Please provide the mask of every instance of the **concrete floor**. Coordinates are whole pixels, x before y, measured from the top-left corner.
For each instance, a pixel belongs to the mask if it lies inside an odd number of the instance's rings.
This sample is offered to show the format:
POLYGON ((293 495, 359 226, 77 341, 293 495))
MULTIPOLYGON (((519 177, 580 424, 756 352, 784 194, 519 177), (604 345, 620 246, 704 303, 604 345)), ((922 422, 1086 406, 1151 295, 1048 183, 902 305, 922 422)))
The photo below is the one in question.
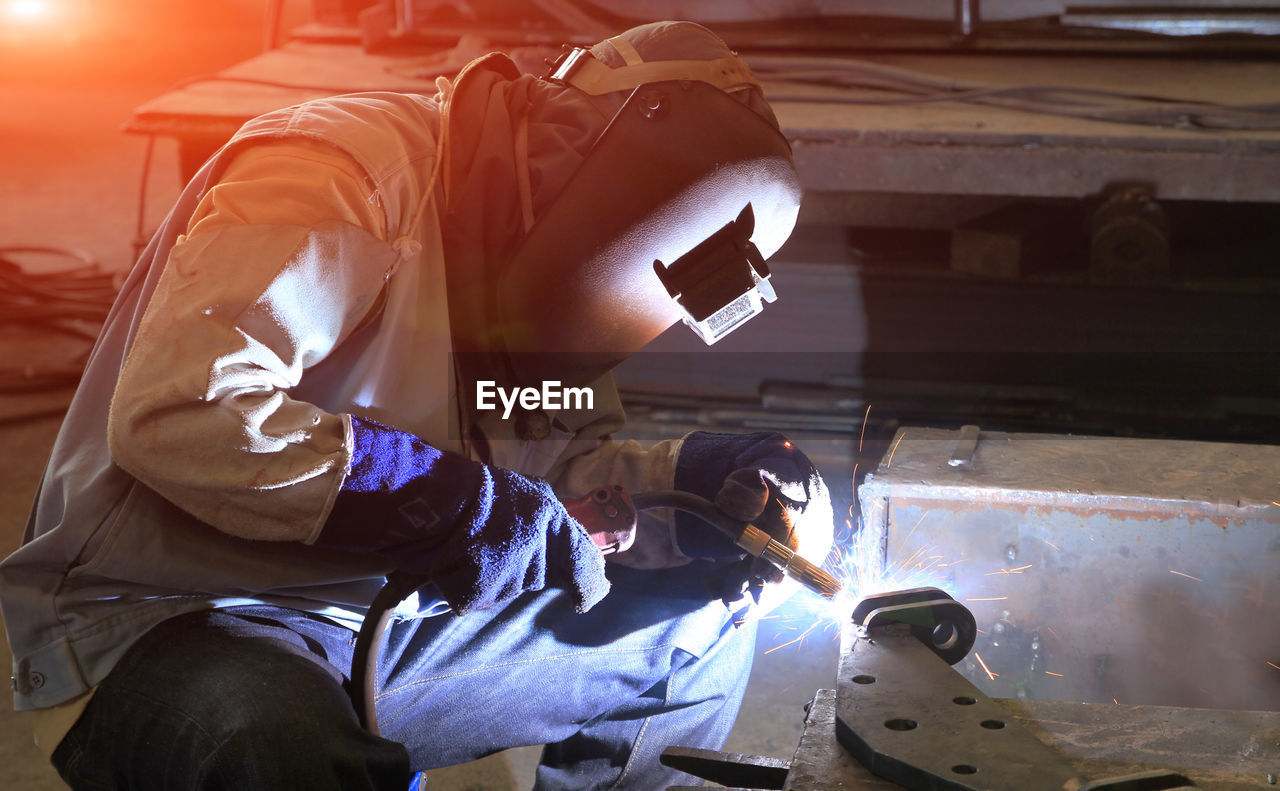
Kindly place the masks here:
MULTIPOLYGON (((83 249, 114 271, 125 271, 131 262, 145 142, 120 132, 132 108, 190 76, 223 68, 253 55, 261 48, 264 1, 241 0, 207 3, 137 0, 97 3, 50 0, 49 5, 66 15, 43 22, 0 21, 0 246, 50 245, 83 249)), ((763 630, 746 703, 726 750, 790 758, 798 740, 805 705, 816 689, 833 685, 836 649, 834 640, 822 635, 772 652, 808 624, 781 617, 763 630)), ((29 504, 60 422, 56 416, 21 420, 22 415, 55 409, 67 400, 69 392, 0 395, 0 555, 19 545, 29 504)), ((35 748, 23 718, 0 703, 0 788, 37 791, 65 787, 35 748)), ((460 768, 432 774, 433 789, 508 789, 528 786, 537 748, 526 748, 460 768)), ((0 326, 0 369, 74 360, 84 347, 10 326, 0 326)), ((156 143, 145 223, 148 230, 157 224, 178 192, 176 152, 170 141, 156 143)), ((287 0, 286 25, 305 19, 311 4, 303 0, 287 0)), ((32 266, 62 265, 63 261, 31 259, 32 266)), ((0 664, 11 662, 6 646, 0 664)))

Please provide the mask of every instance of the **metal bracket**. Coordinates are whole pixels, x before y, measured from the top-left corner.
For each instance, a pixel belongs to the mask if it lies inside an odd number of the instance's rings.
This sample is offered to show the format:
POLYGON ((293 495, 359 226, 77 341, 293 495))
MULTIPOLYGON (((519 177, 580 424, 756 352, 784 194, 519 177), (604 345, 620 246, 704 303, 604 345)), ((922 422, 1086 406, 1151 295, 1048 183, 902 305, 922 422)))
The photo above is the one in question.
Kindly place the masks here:
POLYGON ((911 634, 928 647, 949 665, 954 665, 965 657, 973 646, 976 636, 976 622, 971 612, 939 588, 922 587, 864 597, 853 610, 852 621, 867 632, 895 624, 908 625, 911 634))
POLYGON ((939 589, 923 588, 870 597, 859 604, 846 632, 838 676, 836 734, 839 742, 874 774, 910 789, 921 791, 1059 791, 1070 788, 1080 791, 1158 791, 1195 787, 1185 776, 1164 771, 1093 781, 1080 777, 1066 760, 1015 722, 993 701, 959 674, 937 661, 956 663, 973 647, 974 619, 966 608, 939 589))

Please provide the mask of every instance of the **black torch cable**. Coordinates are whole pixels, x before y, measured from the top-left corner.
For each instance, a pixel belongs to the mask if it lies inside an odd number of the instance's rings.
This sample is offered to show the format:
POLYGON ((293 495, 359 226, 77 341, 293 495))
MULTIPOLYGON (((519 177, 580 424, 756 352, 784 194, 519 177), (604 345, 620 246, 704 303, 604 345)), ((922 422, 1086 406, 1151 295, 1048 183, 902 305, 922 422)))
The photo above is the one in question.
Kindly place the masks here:
POLYGON ((378 685, 378 660, 384 635, 396 606, 411 593, 429 582, 429 578, 425 575, 394 572, 388 576, 386 583, 375 597, 357 635, 356 643, 354 647, 350 677, 349 695, 363 726, 373 735, 380 735, 376 711, 376 697, 378 685))
POLYGON ((666 508, 684 511, 693 515, 719 530, 732 540, 736 541, 748 525, 744 522, 734 519, 720 510, 710 500, 688 492, 676 490, 660 490, 635 493, 630 496, 637 511, 666 508))

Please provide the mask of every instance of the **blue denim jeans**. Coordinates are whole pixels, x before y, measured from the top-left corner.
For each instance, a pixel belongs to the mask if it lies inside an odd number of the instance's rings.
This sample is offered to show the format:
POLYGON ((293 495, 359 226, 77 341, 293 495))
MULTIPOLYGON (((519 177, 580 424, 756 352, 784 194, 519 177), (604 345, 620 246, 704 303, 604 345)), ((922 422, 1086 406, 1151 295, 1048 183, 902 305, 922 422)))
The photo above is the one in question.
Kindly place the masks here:
POLYGON ((700 576, 678 570, 651 572, 611 569, 615 590, 587 614, 575 614, 569 598, 554 590, 526 595, 507 606, 460 617, 449 615, 394 623, 386 634, 379 670, 378 715, 382 738, 361 729, 346 692, 354 639, 352 632, 315 615, 265 606, 241 607, 185 615, 163 623, 132 647, 95 694, 86 711, 54 753, 54 765, 74 789, 405 789, 414 771, 456 764, 511 747, 545 744, 535 787, 550 789, 606 788, 656 789, 691 780, 659 765, 658 754, 671 744, 718 750, 728 736, 746 686, 754 644, 754 624, 737 627, 720 601, 707 602, 700 576))

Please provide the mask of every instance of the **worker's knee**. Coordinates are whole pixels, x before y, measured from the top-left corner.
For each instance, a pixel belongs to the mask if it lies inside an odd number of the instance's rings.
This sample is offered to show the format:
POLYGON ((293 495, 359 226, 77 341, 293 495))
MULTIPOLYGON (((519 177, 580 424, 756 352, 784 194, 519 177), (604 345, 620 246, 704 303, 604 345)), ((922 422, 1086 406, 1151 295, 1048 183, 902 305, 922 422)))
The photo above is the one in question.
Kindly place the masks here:
POLYGON ((406 752, 401 745, 374 737, 361 728, 342 684, 342 675, 323 658, 325 652, 312 639, 266 621, 242 628, 225 614, 197 614, 163 623, 131 648, 102 683, 84 713, 54 756, 55 765, 72 787, 281 789, 406 788, 410 774, 406 752))
POLYGON ((344 790, 349 789, 407 789, 411 774, 408 753, 402 745, 372 735, 360 727, 348 705, 343 711, 321 699, 301 700, 288 711, 257 711, 257 716, 244 720, 243 726, 217 745, 204 759, 200 788, 266 789, 295 788, 344 790))
POLYGON ((216 712, 203 700, 195 704, 191 689, 152 698, 135 690, 111 689, 96 697, 53 756, 54 765, 71 788, 190 789, 234 788, 248 791, 287 788, 328 789, 404 789, 411 775, 407 753, 402 745, 376 737, 361 729, 348 705, 324 691, 304 690, 288 683, 266 695, 265 687, 248 686, 220 699, 216 712))

